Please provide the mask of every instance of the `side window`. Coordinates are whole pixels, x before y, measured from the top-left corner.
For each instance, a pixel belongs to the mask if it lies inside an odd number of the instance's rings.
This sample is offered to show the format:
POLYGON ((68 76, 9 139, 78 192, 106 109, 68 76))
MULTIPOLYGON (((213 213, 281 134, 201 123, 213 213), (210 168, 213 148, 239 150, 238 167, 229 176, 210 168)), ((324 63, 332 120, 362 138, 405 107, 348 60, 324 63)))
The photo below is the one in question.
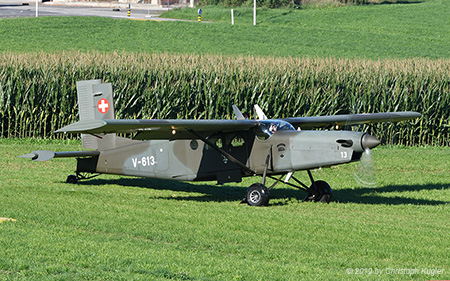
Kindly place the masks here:
MULTIPOLYGON (((223 148, 223 142, 221 136, 217 135, 213 135, 215 136, 210 137, 208 140, 215 144, 218 148, 223 148)), ((210 145, 205 144, 205 149, 208 150, 212 150, 214 149, 209 146, 210 145)))
POLYGON ((266 125, 267 124, 261 124, 261 125, 254 128, 256 137, 261 140, 265 140, 269 138, 271 135, 270 133, 269 135, 268 129, 266 125))
MULTIPOLYGON (((233 134, 220 135, 216 134, 207 139, 215 144, 218 148, 223 149, 227 149, 241 147, 245 146, 245 138, 240 134, 233 133, 233 134)), ((212 148, 206 144, 205 145, 205 149, 207 150, 211 150, 212 148)))
POLYGON ((241 136, 237 135, 235 136, 231 139, 231 143, 230 143, 232 147, 240 147, 244 146, 245 142, 244 138, 241 136))
POLYGON ((217 138, 216 142, 215 140, 215 145, 219 148, 223 148, 223 143, 222 138, 218 137, 220 138, 217 138))
POLYGON ((291 130, 295 131, 295 129, 290 123, 280 120, 265 120, 259 122, 259 126, 255 127, 255 133, 258 139, 262 140, 266 140, 267 139, 278 131, 282 131, 291 130))

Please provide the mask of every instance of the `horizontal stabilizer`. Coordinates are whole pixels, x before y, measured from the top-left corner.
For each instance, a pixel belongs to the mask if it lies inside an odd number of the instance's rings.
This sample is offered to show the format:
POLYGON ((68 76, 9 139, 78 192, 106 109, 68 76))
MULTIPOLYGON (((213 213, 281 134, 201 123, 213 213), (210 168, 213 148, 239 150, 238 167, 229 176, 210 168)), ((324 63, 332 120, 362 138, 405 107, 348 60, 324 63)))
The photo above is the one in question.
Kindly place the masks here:
POLYGON ((37 150, 39 151, 34 151, 31 153, 19 156, 17 157, 31 159, 34 161, 45 161, 50 160, 54 158, 75 157, 83 157, 94 156, 99 155, 99 151, 74 151, 56 152, 45 150, 37 150))
POLYGON ((51 159, 54 158, 55 154, 55 152, 46 150, 37 150, 39 151, 34 151, 31 153, 19 156, 18 157, 24 158, 28 158, 33 160, 34 161, 46 161, 51 159))

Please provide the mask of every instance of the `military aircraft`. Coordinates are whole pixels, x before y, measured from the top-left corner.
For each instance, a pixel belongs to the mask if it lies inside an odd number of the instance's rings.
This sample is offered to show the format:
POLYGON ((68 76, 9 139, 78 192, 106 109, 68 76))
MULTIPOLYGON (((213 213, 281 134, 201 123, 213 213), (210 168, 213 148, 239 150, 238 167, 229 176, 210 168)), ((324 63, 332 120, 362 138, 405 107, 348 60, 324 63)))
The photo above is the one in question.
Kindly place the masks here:
POLYGON ((258 119, 246 119, 237 107, 233 105, 236 120, 151 119, 137 120, 115 119, 112 87, 111 83, 103 83, 99 80, 77 81, 77 91, 80 121, 59 129, 55 133, 80 133, 83 147, 91 150, 58 152, 38 150, 18 157, 29 158, 35 161, 45 161, 54 158, 75 157, 77 161, 76 174, 67 176, 67 182, 72 183, 91 178, 100 174, 111 174, 188 181, 203 181, 216 180, 218 184, 241 181, 242 177, 261 175, 263 180, 250 186, 243 201, 252 206, 260 206, 267 205, 269 201, 269 191, 285 176, 284 182, 307 192, 306 201, 329 202, 332 195, 331 187, 324 181, 314 180, 310 170, 322 167, 328 167, 360 160, 365 150, 381 144, 377 138, 366 133, 340 130, 328 130, 333 127, 382 122, 396 122, 420 117, 421 113, 411 112, 379 113, 269 119, 256 104, 255 109, 258 119), (306 169, 311 182, 309 186, 294 177, 293 172, 306 169), (276 181, 269 187, 265 186, 267 177, 276 181), (130 137, 117 136, 122 133, 130 137))

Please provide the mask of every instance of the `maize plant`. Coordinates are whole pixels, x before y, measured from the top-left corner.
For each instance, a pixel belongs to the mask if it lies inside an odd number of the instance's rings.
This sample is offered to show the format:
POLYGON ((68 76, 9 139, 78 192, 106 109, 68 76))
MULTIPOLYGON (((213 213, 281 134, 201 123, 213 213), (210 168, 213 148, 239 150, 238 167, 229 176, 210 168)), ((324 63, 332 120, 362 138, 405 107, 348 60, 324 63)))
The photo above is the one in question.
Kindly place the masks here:
POLYGON ((65 138, 72 136, 52 135, 53 131, 78 120, 76 89, 76 80, 99 79, 112 83, 115 94, 116 118, 191 118, 195 119, 234 118, 231 105, 236 104, 249 118, 253 118, 252 107, 257 103, 271 118, 396 111, 416 111, 422 113, 422 118, 406 122, 369 125, 359 128, 375 135, 385 143, 412 145, 450 145, 450 60, 410 59, 393 59, 381 60, 322 58, 287 58, 240 56, 173 54, 70 52, 56 53, 4 53, 0 55, 0 128, 2 137, 65 138))

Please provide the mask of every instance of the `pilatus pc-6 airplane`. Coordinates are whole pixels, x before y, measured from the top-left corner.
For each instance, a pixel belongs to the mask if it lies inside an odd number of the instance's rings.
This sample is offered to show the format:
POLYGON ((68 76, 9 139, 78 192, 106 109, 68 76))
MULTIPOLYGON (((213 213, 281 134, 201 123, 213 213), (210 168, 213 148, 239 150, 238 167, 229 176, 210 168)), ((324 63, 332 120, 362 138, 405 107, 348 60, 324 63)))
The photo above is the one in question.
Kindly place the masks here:
POLYGON ((331 130, 316 130, 336 127, 381 122, 396 122, 420 117, 421 114, 414 112, 381 113, 268 119, 259 107, 254 106, 259 120, 246 119, 236 106, 232 106, 237 120, 180 120, 176 119, 148 120, 135 120, 115 119, 112 85, 99 80, 77 81, 77 87, 80 121, 59 129, 55 133, 80 133, 83 147, 91 150, 58 152, 38 150, 20 157, 41 161, 64 157, 73 157, 77 159, 76 175, 68 175, 67 182, 72 183, 101 174, 112 174, 184 181, 205 181, 216 180, 218 184, 241 181, 242 177, 261 175, 263 180, 250 186, 247 191, 245 200, 249 205, 258 206, 267 205, 269 200, 269 192, 285 175, 284 182, 307 192, 306 201, 329 202, 333 192, 327 182, 314 180, 309 170, 342 164, 360 160, 365 149, 371 149, 381 142, 375 137, 363 132, 331 130), (309 187, 294 177, 293 172, 306 170, 311 181, 309 187), (276 181, 269 189, 265 183, 267 177, 276 181), (133 138, 119 137, 116 133, 129 133, 133 138))

